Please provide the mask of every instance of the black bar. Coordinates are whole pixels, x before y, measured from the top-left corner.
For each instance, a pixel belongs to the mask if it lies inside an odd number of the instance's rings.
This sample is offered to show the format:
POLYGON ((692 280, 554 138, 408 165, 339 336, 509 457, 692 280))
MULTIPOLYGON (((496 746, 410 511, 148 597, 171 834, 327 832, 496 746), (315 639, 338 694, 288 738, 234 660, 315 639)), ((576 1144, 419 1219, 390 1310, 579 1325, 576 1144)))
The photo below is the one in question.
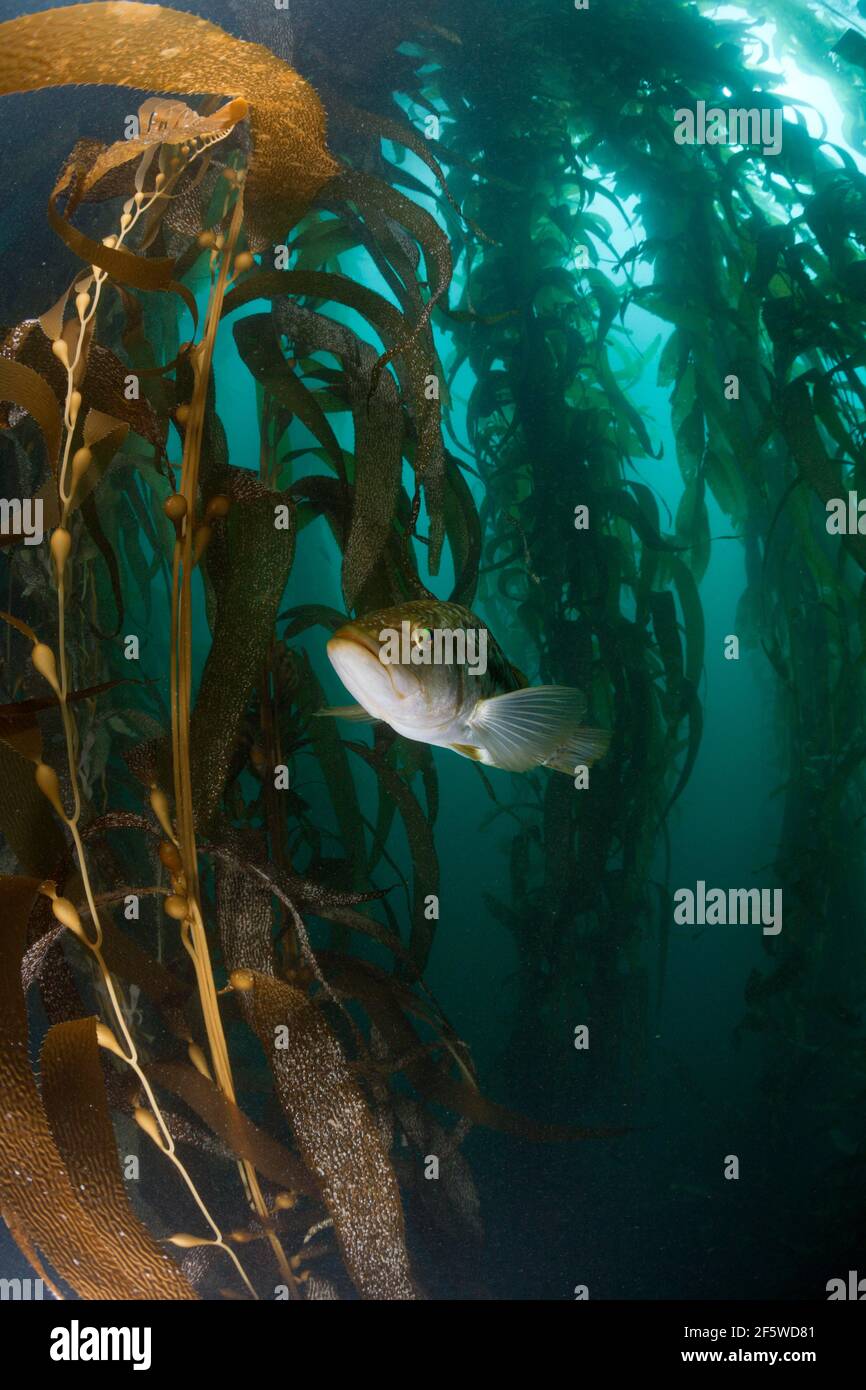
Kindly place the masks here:
POLYGON ((515 1352, 529 1357, 544 1377, 563 1353, 575 1374, 601 1369, 612 1375, 632 1370, 649 1376, 679 1367, 806 1365, 826 1376, 859 1364, 866 1322, 858 1298, 835 1301, 627 1302, 577 1301, 567 1308, 550 1305, 539 1325, 540 1303, 507 1306, 505 1323, 496 1313, 490 1326, 492 1303, 449 1304, 434 1311, 421 1304, 389 1308, 386 1325, 370 1309, 344 1342, 338 1337, 352 1311, 328 1314, 323 1324, 308 1310, 298 1322, 298 1304, 188 1303, 61 1303, 53 1300, 0 1302, 0 1327, 6 1347, 22 1346, 30 1374, 62 1380, 71 1373, 133 1371, 136 1360, 143 1372, 159 1376, 180 1372, 197 1380, 213 1374, 225 1382, 233 1375, 291 1373, 299 1347, 331 1375, 345 1355, 358 1371, 388 1355, 390 1339, 406 1380, 421 1371, 427 1385, 434 1365, 452 1373, 468 1364, 449 1334, 457 1331, 467 1352, 493 1364, 515 1352), (408 1363, 399 1349, 408 1333, 415 1349, 408 1363), (94 1350, 104 1359, 89 1359, 94 1350))

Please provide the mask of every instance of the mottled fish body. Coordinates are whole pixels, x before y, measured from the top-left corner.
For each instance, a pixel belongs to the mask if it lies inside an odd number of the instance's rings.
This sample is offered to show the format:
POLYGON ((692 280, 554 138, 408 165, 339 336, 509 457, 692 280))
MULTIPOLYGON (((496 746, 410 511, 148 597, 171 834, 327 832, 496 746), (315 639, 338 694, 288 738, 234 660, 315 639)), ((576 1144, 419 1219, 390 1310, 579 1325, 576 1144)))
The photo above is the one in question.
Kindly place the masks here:
POLYGON ((456 604, 423 599, 383 610, 350 621, 334 633, 326 646, 331 663, 358 705, 321 712, 352 719, 380 720, 409 739, 447 748, 483 764, 520 772, 544 765, 573 775, 577 766, 587 766, 607 752, 609 733, 582 725, 587 703, 579 690, 561 686, 531 686, 509 661, 492 635, 470 610, 456 604))

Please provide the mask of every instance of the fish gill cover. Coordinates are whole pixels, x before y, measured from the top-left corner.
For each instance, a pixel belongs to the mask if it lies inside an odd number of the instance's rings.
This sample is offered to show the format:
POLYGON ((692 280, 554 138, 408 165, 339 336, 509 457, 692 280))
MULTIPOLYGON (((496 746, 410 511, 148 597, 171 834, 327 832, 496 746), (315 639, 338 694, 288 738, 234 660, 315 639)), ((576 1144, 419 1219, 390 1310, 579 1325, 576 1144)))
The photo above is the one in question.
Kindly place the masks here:
POLYGON ((827 1280, 853 1266, 863 1178, 866 652, 866 375, 866 28, 857 9, 768 0, 759 14, 675 0, 448 0, 363 6, 343 0, 202 0, 179 8, 115 0, 11 14, 1 25, 0 282, 0 671, 0 1209, 17 1248, 56 1297, 184 1300, 822 1296, 827 1280))

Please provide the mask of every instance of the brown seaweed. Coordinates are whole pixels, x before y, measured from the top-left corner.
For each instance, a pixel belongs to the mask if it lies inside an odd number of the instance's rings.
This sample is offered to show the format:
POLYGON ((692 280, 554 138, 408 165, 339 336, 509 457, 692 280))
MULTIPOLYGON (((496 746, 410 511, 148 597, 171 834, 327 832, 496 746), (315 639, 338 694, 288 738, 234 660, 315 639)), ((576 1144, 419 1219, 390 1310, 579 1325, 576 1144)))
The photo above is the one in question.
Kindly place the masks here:
POLYGON ((249 103, 255 153, 249 183, 251 211, 262 239, 279 241, 315 192, 337 171, 324 145, 325 125, 321 105, 309 85, 267 49, 235 39, 207 20, 159 5, 134 3, 130 0, 109 0, 105 3, 76 5, 14 19, 0 25, 0 92, 23 92, 72 84, 105 83, 161 92, 192 94, 209 91, 243 99, 249 103))

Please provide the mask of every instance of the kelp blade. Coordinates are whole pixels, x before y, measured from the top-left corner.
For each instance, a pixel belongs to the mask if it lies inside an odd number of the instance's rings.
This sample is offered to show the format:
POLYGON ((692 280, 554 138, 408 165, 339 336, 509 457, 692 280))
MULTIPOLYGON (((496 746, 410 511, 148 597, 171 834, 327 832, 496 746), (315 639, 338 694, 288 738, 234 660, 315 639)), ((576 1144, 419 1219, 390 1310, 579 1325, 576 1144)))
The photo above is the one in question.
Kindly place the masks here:
POLYGON ((103 84, 184 95, 208 93, 245 98, 250 104, 254 151, 247 187, 250 210, 262 238, 280 240, 303 208, 338 168, 326 149, 324 113, 317 96, 301 77, 266 48, 236 39, 205 19, 166 7, 123 0, 81 4, 20 17, 0 25, 0 93, 23 92, 68 85, 103 84))

